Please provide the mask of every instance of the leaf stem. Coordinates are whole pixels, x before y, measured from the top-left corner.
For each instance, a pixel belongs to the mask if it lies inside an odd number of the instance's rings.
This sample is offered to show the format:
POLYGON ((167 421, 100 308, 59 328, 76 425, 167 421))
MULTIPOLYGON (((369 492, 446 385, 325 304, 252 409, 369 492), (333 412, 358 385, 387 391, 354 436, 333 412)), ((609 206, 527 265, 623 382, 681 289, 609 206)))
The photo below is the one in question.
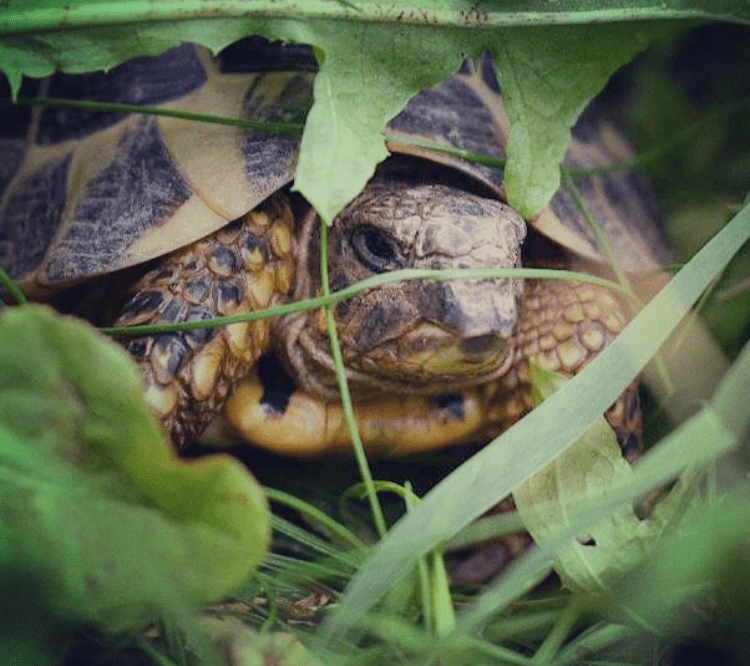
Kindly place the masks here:
POLYGON ((28 300, 23 292, 12 278, 7 273, 1 266, 0 269, 0 286, 4 288, 19 306, 28 302, 28 300))
MULTIPOLYGON (((334 318, 332 307, 330 303, 325 306, 325 316, 328 329, 331 351, 339 387, 341 400, 347 426, 352 442, 353 450, 358 467, 367 491, 368 499, 376 528, 381 539, 385 536, 387 530, 385 521, 376 491, 356 422, 334 318)), ((330 296, 330 288, 328 276, 327 254, 327 228, 326 224, 320 224, 320 255, 321 281, 323 296, 330 296)))
POLYGON ((81 110, 108 113, 124 113, 157 116, 163 116, 197 122, 233 126, 273 135, 290 134, 301 134, 304 128, 304 124, 262 121, 188 112, 164 107, 82 100, 73 100, 57 98, 30 98, 20 97, 14 102, 7 98, 0 98, 0 105, 7 105, 16 104, 24 106, 35 106, 81 110))

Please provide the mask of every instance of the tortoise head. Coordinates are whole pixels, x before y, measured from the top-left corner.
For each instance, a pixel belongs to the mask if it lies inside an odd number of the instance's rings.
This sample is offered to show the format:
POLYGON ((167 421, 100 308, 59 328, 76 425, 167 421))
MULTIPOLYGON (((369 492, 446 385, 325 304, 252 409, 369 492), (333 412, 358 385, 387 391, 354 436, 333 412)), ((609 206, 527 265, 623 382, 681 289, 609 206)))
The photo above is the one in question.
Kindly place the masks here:
MULTIPOLYGON (((361 394, 373 390, 394 389, 403 392, 436 393, 447 387, 479 383, 504 372, 505 342, 516 326, 521 282, 516 279, 464 279, 445 281, 412 279, 376 286, 336 305, 335 319, 350 384, 361 394)), ((329 232, 329 272, 332 289, 337 290, 374 275, 405 268, 438 269, 514 267, 520 264, 520 248, 526 228, 520 216, 505 204, 445 185, 373 182, 342 212, 329 232)), ((304 389, 326 398, 338 395, 324 319, 319 311, 283 320, 280 327, 283 356, 304 389)), ((319 281, 317 232, 310 231, 299 274, 308 294, 316 291, 319 281)))

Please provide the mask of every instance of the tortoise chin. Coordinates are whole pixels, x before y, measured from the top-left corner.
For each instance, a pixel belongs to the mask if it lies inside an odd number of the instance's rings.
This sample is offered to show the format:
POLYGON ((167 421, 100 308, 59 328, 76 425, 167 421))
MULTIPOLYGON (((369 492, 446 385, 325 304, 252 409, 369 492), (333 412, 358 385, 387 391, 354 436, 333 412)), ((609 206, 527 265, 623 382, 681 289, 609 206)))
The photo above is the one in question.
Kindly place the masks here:
POLYGON ((428 394, 444 392, 446 385, 465 386, 481 383, 504 373, 506 369, 507 341, 503 336, 493 333, 467 338, 462 337, 431 324, 423 324, 401 336, 397 341, 385 343, 370 350, 365 355, 348 359, 348 366, 376 378, 400 381, 411 388, 406 391, 428 394))
MULTIPOLYGON (((346 327, 338 326, 339 340, 350 390, 358 400, 369 399, 386 391, 402 394, 436 395, 445 392, 446 385, 456 388, 477 385, 503 375, 509 368, 513 359, 512 348, 505 336, 495 333, 466 337, 429 322, 422 321, 405 330, 394 330, 392 336, 384 335, 376 341, 369 336, 370 344, 365 350, 357 346, 363 336, 347 336, 346 327)), ((285 326, 279 330, 281 340, 287 335, 286 344, 280 354, 301 388, 307 393, 328 400, 339 400, 339 392, 327 331, 312 327, 313 316, 308 316, 304 323, 300 321, 298 326, 285 326)))

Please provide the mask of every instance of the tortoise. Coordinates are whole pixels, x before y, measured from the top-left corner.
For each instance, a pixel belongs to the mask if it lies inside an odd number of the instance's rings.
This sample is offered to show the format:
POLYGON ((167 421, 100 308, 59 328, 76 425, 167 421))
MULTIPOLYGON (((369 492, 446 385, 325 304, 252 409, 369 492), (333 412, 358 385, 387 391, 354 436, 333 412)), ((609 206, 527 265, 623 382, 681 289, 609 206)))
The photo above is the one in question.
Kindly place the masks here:
MULTIPOLYGON (((40 297, 77 283, 143 266, 115 323, 122 325, 204 319, 211 316, 251 311, 319 294, 319 222, 314 210, 288 187, 294 173, 299 139, 171 118, 62 109, 13 107, 4 110, 0 183, 0 263, 28 293, 40 297)), ((335 305, 335 318, 364 443, 388 452, 406 452, 485 438, 507 427, 529 409, 529 360, 568 374, 576 373, 623 328, 628 318, 617 296, 601 287, 564 281, 505 279, 466 279, 453 281, 409 280, 377 286, 335 305)), ((390 157, 381 165, 362 193, 340 214, 329 233, 330 288, 337 291, 367 277, 404 267, 433 269, 530 265, 585 265, 596 273, 606 270, 592 233, 569 195, 561 190, 527 230, 525 221, 503 201, 502 171, 415 145, 415 137, 502 158, 508 124, 489 58, 483 58, 434 88, 418 93, 388 126, 390 157)), ((313 310, 268 320, 122 339, 143 370, 146 400, 179 446, 198 437, 219 410, 244 440, 287 454, 308 455, 348 445, 322 310, 313 310)), ((231 46, 216 58, 188 43, 158 56, 137 58, 105 74, 55 75, 44 83, 26 81, 22 94, 146 104, 233 117, 302 123, 311 103, 314 63, 308 50, 252 38, 231 46)), ((584 202, 602 223, 627 271, 645 271, 659 266, 664 248, 653 203, 642 180, 634 173, 610 173, 578 181, 584 202)), ((590 169, 622 161, 630 154, 619 134, 590 108, 576 125, 565 165, 590 169)), ((632 457, 641 445, 637 388, 631 387, 608 413, 626 455, 632 457)))

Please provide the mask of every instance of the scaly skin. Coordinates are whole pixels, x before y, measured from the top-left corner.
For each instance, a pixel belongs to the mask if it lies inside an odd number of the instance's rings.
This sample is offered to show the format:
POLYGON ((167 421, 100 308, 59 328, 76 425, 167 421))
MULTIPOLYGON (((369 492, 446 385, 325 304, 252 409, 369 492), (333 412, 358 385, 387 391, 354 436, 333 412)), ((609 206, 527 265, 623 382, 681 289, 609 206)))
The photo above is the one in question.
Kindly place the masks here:
MULTIPOLYGON (((156 324, 254 311, 284 302, 293 278, 294 239, 292 235, 293 217, 286 198, 277 194, 239 220, 216 233, 170 255, 132 287, 133 295, 115 325, 156 324)), ((233 385, 250 371, 269 344, 270 320, 233 324, 225 327, 123 339, 127 348, 139 362, 144 376, 146 400, 178 447, 199 435, 224 402, 233 385)))
MULTIPOLYGON (((545 369, 572 376, 580 371, 615 338, 628 322, 620 302, 608 289, 590 284, 551 280, 530 280, 526 282, 521 309, 521 317, 512 341, 514 359, 510 370, 497 380, 482 387, 486 418, 483 431, 489 436, 506 430, 533 407, 529 364, 533 361, 545 369)), ((635 457, 640 449, 642 437, 642 422, 638 399, 637 382, 633 382, 605 414, 616 433, 624 454, 629 458, 635 457)))

